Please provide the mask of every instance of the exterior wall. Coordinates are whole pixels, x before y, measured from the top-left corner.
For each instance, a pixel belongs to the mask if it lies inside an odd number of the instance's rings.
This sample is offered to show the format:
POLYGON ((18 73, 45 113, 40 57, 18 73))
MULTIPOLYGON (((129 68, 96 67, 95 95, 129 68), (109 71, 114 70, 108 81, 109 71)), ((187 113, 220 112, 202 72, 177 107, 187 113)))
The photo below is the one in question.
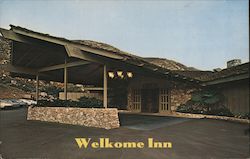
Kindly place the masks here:
MULTIPOLYGON (((196 88, 186 87, 180 83, 174 83, 174 81, 170 81, 152 78, 142 77, 142 76, 130 82, 128 89, 128 104, 127 109, 130 110, 134 110, 132 109, 133 101, 133 95, 132 90, 136 88, 141 89, 143 88, 143 85, 149 83, 156 84, 156 87, 161 88, 169 88, 170 90, 170 99, 171 111, 175 111, 180 105, 184 104, 191 99, 192 93, 192 92, 196 90, 196 88)), ((242 81, 237 81, 211 86, 208 88, 212 89, 217 90, 223 94, 225 98, 224 106, 228 107, 231 112, 235 114, 239 113, 244 114, 249 113, 249 95, 250 97, 249 90, 249 79, 242 81)), ((143 107, 143 105, 140 106, 143 107)))
POLYGON ((171 110, 174 111, 179 107, 177 106, 179 106, 186 103, 187 101, 191 99, 191 94, 193 90, 194 89, 182 89, 178 88, 180 89, 172 89, 171 92, 171 110))
MULTIPOLYGON (((131 111, 135 111, 131 108, 133 108, 133 89, 138 89, 153 88, 166 88, 170 87, 170 82, 167 81, 162 79, 150 77, 140 76, 138 76, 131 80, 128 86, 127 101, 127 109, 131 111)), ((140 112, 141 112, 141 108, 140 110, 136 110, 140 112)), ((159 107, 159 105, 155 106, 158 107, 159 107)), ((143 107, 142 103, 141 106, 142 107, 143 107)))
MULTIPOLYGON (((145 86, 142 85, 149 84, 155 84, 156 87, 160 89, 161 88, 166 88, 170 90, 170 105, 171 111, 175 111, 179 105, 186 103, 187 101, 191 99, 191 94, 194 89, 186 88, 186 86, 185 86, 180 83, 176 83, 172 81, 169 81, 165 79, 160 79, 145 77, 141 76, 137 78, 130 82, 128 89, 128 94, 127 98, 128 102, 127 109, 131 111, 132 111, 133 103, 133 95, 132 90, 136 88, 141 89, 145 86)), ((159 107, 159 105, 155 106, 158 107, 159 107)), ((140 106, 143 107, 143 105, 140 106)))
POLYGON ((244 114, 249 113, 249 80, 245 80, 247 81, 230 82, 230 83, 219 86, 217 86, 218 90, 221 91, 225 98, 224 104, 231 112, 235 114, 240 113, 244 114))
POLYGON ((133 88, 129 87, 127 93, 128 91, 127 96, 127 101, 128 99, 127 104, 127 110, 131 111, 132 109, 133 102, 132 95, 132 89, 133 88))
POLYGON ((97 108, 75 108, 55 107, 29 107, 28 109, 27 120, 35 120, 62 123, 76 125, 81 125, 89 127, 95 127, 107 129, 117 128, 120 126, 119 123, 118 110, 115 108, 109 108, 105 109, 97 108))

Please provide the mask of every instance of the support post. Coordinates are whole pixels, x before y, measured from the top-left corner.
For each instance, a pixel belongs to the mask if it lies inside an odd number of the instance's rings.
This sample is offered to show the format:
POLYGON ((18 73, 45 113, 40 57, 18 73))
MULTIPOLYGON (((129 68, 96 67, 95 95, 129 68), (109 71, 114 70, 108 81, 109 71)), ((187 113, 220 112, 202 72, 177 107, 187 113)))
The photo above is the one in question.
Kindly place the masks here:
POLYGON ((36 102, 38 102, 39 98, 39 75, 36 75, 36 102))
POLYGON ((65 59, 64 73, 64 100, 67 100, 67 90, 68 76, 68 72, 66 64, 67 64, 67 60, 65 59))
POLYGON ((103 107, 106 108, 107 108, 107 74, 106 65, 104 65, 103 78, 103 88, 104 86, 103 91, 103 107))

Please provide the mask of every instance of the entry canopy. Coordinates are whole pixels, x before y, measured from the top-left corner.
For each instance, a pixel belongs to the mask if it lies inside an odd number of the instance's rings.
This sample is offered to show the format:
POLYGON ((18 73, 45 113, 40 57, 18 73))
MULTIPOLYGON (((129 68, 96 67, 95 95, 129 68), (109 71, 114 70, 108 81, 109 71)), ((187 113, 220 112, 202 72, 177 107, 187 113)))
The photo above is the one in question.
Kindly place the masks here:
POLYGON ((141 57, 133 55, 106 44, 88 40, 69 40, 64 38, 56 37, 26 29, 18 26, 10 25, 11 29, 7 30, 0 27, 1 34, 7 39, 12 40, 11 64, 8 68, 12 74, 12 76, 16 76, 26 78, 34 78, 37 74, 41 80, 63 82, 64 78, 64 68, 67 67, 68 71, 68 83, 77 83, 87 85, 94 85, 98 86, 102 85, 103 75, 103 66, 107 65, 107 71, 120 70, 143 74, 158 77, 176 80, 191 83, 199 83, 200 81, 173 72, 169 70, 150 63, 146 61, 141 57))

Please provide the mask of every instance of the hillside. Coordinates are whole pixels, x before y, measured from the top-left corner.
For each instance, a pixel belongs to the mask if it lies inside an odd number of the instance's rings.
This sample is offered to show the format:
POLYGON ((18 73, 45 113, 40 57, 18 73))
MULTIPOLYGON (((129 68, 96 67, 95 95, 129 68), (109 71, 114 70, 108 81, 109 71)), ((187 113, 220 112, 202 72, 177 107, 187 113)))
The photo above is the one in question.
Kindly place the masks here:
POLYGON ((198 69, 192 67, 188 67, 183 64, 180 63, 172 60, 162 58, 158 58, 148 57, 150 58, 145 58, 143 59, 149 62, 164 68, 172 70, 185 71, 198 71, 198 69))

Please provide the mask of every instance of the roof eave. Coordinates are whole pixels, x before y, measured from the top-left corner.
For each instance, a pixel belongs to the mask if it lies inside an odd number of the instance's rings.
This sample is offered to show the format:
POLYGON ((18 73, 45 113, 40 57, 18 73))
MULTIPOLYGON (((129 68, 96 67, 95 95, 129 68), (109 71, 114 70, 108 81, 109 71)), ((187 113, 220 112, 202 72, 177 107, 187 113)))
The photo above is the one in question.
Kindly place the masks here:
MULTIPOLYGON (((84 51, 99 55, 110 58, 116 60, 122 60, 129 64, 135 65, 139 67, 139 63, 143 64, 142 67, 149 70, 153 72, 156 72, 173 78, 182 80, 194 84, 200 83, 200 81, 186 76, 177 74, 178 73, 173 73, 172 71, 153 64, 146 61, 141 58, 136 58, 134 62, 133 58, 128 60, 124 59, 125 57, 120 56, 119 54, 115 54, 112 52, 104 50, 89 47, 82 44, 79 44, 70 40, 69 40, 62 38, 51 36, 50 35, 32 31, 18 26, 10 25, 12 29, 8 30, 0 28, 0 30, 4 37, 11 40, 23 40, 21 36, 24 36, 44 41, 64 46, 69 56, 75 57, 79 58, 80 56, 83 60, 85 58, 81 52, 84 51), (71 53, 74 52, 74 54, 71 53)), ((94 62, 96 61, 92 61, 90 62, 94 62)))
POLYGON ((235 75, 227 77, 222 78, 209 81, 203 82, 202 84, 203 86, 207 86, 219 84, 224 83, 236 81, 240 80, 249 79, 249 73, 245 73, 243 74, 235 75))
MULTIPOLYGON (((84 51, 89 52, 106 57, 108 57, 114 59, 123 59, 123 57, 118 55, 119 54, 114 54, 109 51, 104 50, 90 47, 73 41, 67 39, 56 37, 49 35, 40 33, 25 29, 26 28, 17 27, 13 25, 9 25, 11 26, 11 29, 9 29, 15 33, 19 34, 33 38, 49 42, 54 43, 60 45, 67 46, 65 45, 70 45, 74 47, 76 47, 84 51)), ((12 38, 11 40, 13 40, 12 38)))

